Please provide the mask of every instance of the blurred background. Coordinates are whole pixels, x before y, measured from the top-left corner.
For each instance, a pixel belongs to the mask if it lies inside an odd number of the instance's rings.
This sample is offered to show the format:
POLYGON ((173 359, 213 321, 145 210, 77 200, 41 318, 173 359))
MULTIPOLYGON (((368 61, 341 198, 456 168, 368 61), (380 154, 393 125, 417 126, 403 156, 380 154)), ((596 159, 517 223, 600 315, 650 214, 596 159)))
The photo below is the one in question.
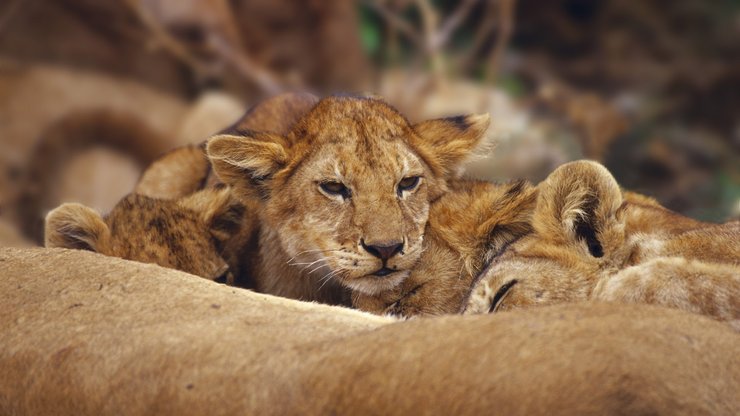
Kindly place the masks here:
POLYGON ((653 196, 672 210, 708 221, 723 221, 740 215, 740 0, 639 0, 355 0, 1 0, 0 5, 0 246, 41 243, 44 214, 63 201, 79 201, 104 213, 132 189, 142 168, 167 150, 188 143, 197 143, 236 120, 251 104, 281 91, 306 90, 319 94, 345 91, 378 93, 413 120, 472 112, 491 112, 493 123, 489 133, 498 143, 490 157, 470 163, 468 171, 474 176, 496 180, 518 177, 539 181, 561 163, 583 157, 603 162, 626 188, 653 196))

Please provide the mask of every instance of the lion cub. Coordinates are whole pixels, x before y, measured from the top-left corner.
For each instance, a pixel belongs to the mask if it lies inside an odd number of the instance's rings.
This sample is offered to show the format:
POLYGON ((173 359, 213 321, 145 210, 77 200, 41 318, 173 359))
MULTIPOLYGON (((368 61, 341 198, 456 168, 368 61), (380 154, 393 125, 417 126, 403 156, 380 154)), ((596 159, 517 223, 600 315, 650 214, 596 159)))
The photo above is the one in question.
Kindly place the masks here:
POLYGON ((372 295, 396 287, 407 278, 421 257, 431 203, 449 191, 448 182, 456 177, 461 164, 480 146, 490 117, 471 115, 431 120, 412 125, 396 110, 381 100, 361 97, 333 96, 321 100, 296 122, 287 134, 245 131, 234 134, 221 134, 210 139, 207 146, 208 156, 219 179, 233 188, 236 196, 243 201, 259 200, 259 250, 257 254, 255 278, 257 291, 291 298, 337 304, 350 304, 349 290, 372 295))
POLYGON ((249 245, 238 239, 239 235, 251 235, 251 230, 255 225, 244 212, 246 207, 233 199, 228 188, 204 190, 178 200, 165 200, 132 194, 121 200, 105 218, 92 209, 77 203, 66 203, 51 211, 46 217, 45 232, 45 246, 94 251, 105 255, 149 263, 180 270, 214 281, 232 284, 247 285, 244 269, 249 269, 239 258, 239 252, 249 245))
POLYGON ((701 313, 732 324, 740 330, 740 223, 714 224, 702 223, 667 210, 649 198, 621 191, 611 174, 602 166, 594 162, 580 161, 564 165, 551 174, 540 186, 532 223, 533 232, 518 240, 496 255, 488 268, 482 274, 466 303, 466 313, 482 313, 527 306, 589 300, 655 304, 701 313))
MULTIPOLYGON (((79 204, 64 204, 49 214, 46 221, 46 246, 84 249, 122 258, 157 264, 195 274, 208 279, 244 287, 252 287, 253 259, 258 251, 256 238, 258 229, 257 212, 260 208, 259 199, 249 199, 238 202, 232 198, 230 190, 222 186, 214 176, 204 146, 190 145, 175 149, 163 155, 146 168, 136 186, 135 193, 120 201, 107 217, 103 218, 96 212, 79 204)), ((244 129, 257 128, 278 133, 287 132, 292 124, 319 100, 313 95, 299 93, 286 93, 268 99, 256 105, 226 131, 238 132, 244 129)))

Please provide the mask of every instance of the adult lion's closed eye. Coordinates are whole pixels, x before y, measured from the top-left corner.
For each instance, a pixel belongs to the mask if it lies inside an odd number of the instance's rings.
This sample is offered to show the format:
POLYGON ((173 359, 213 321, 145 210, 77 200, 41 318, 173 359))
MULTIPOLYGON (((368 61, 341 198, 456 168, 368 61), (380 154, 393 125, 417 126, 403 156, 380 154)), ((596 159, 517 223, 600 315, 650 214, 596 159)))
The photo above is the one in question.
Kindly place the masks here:
POLYGON ((261 213, 260 260, 257 285, 259 290, 289 297, 338 303, 347 301, 337 283, 346 288, 370 294, 395 287, 406 278, 420 257, 430 203, 447 191, 447 180, 455 176, 461 163, 479 146, 488 124, 488 116, 466 116, 434 120, 412 125, 394 109, 380 100, 354 97, 330 97, 322 100, 285 135, 245 131, 243 135, 219 135, 209 141, 207 151, 217 175, 245 200, 260 198, 265 206, 261 213))

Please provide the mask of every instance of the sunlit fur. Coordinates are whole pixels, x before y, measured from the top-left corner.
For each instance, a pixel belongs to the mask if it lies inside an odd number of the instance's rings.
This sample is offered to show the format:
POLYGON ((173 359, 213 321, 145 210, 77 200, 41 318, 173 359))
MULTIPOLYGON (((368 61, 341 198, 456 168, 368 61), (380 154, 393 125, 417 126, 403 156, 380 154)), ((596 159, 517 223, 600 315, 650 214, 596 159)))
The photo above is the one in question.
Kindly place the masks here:
POLYGON ((264 202, 260 216, 260 258, 256 273, 257 289, 269 293, 300 299, 339 303, 348 303, 347 289, 371 294, 394 287, 404 280, 421 255, 430 202, 447 192, 447 180, 455 176, 461 163, 479 146, 488 123, 488 116, 464 116, 423 122, 413 126, 391 106, 377 99, 341 96, 325 98, 295 124, 287 135, 244 131, 242 135, 221 134, 209 140, 207 152, 220 179, 233 187, 237 197, 247 200, 259 198, 264 202), (402 241, 404 250, 388 259, 386 267, 395 272, 382 277, 372 275, 383 267, 383 262, 363 248, 363 241, 368 245, 402 241), (320 185, 326 182, 343 183, 352 194, 347 198, 322 191, 320 185), (422 177, 417 187, 408 191, 399 191, 398 184, 402 179, 414 176, 422 177))
POLYGON ((667 210, 649 198, 620 190, 611 174, 602 166, 592 162, 580 161, 562 166, 540 185, 538 200, 533 219, 533 232, 515 243, 493 261, 473 291, 467 303, 467 313, 484 313, 527 306, 586 300, 657 304, 705 314, 729 323, 740 329, 740 223, 712 224, 699 222, 667 210), (502 294, 502 289, 507 283, 514 285, 502 294))

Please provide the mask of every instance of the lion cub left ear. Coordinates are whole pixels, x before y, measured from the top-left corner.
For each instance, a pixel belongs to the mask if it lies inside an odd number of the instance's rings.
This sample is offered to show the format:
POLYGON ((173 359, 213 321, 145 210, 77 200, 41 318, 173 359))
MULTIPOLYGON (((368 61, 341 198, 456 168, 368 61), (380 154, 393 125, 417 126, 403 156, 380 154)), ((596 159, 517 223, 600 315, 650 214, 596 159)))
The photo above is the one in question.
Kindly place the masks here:
POLYGON ((207 226, 214 237, 219 241, 224 242, 237 233, 240 229, 245 211, 245 207, 238 201, 233 196, 229 188, 224 188, 220 189, 207 189, 191 195, 178 201, 178 205, 186 209, 196 212, 207 226))
POLYGON ((102 253, 106 249, 110 236, 110 231, 100 214, 88 207, 77 203, 65 203, 48 213, 45 222, 45 248, 58 248, 79 249, 102 253))
POLYGON ((463 162, 471 156, 475 155, 480 148, 485 148, 485 134, 490 123, 490 117, 487 113, 479 115, 466 115, 436 119, 425 121, 417 124, 412 127, 422 139, 420 143, 415 143, 426 156, 431 159, 432 167, 446 176, 457 173, 463 162))
POLYGON ((243 136, 238 136, 226 134, 214 136, 208 140, 207 149, 207 154, 218 177, 225 183, 231 186, 238 197, 247 200, 258 198, 264 198, 267 192, 266 182, 289 162, 288 146, 286 140, 281 136, 269 133, 251 132, 245 132, 243 136))

